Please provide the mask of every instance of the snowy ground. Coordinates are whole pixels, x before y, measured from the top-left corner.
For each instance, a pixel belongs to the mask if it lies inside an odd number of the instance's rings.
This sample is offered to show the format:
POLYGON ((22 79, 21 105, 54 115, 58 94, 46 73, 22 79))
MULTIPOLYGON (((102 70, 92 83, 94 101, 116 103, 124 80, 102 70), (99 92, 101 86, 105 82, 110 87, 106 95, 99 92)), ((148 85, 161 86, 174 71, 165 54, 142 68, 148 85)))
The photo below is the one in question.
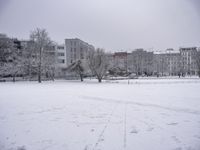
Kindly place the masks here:
POLYGON ((189 79, 185 80, 181 79, 149 80, 142 80, 138 80, 124 81, 113 81, 114 83, 105 82, 99 85, 96 81, 88 81, 83 83, 66 81, 46 82, 39 84, 35 82, 0 83, 0 150, 16 150, 22 148, 29 150, 200 150, 200 79, 189 79))

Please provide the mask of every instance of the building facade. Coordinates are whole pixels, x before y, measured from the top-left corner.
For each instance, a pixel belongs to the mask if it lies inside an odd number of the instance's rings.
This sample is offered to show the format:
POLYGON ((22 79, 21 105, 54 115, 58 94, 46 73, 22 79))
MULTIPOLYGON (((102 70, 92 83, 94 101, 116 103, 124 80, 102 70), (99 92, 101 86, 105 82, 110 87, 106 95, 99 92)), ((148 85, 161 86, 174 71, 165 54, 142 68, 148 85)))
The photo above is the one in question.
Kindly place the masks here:
POLYGON ((148 52, 143 49, 137 49, 133 51, 132 52, 129 59, 129 65, 128 65, 131 70, 131 72, 133 72, 137 74, 138 75, 143 75, 143 74, 147 75, 151 75, 153 71, 153 52, 148 52))
POLYGON ((115 52, 113 55, 113 61, 114 65, 112 65, 116 68, 119 68, 126 71, 127 73, 127 59, 128 53, 126 52, 115 52))
POLYGON ((56 57, 57 66, 61 68, 66 68, 67 66, 67 62, 66 49, 65 45, 56 45, 55 47, 56 51, 56 55, 57 59, 56 57))
POLYGON ((73 39, 65 39, 66 55, 66 60, 67 66, 68 66, 74 62, 78 60, 83 60, 87 59, 87 55, 89 50, 93 50, 95 49, 94 46, 91 45, 77 38, 73 39))
POLYGON ((164 51, 160 52, 155 52, 154 55, 154 73, 158 75, 165 76, 169 76, 180 75, 182 73, 181 58, 180 52, 170 48, 164 51))
POLYGON ((182 58, 181 62, 182 60, 183 73, 187 75, 197 75, 197 69, 196 62, 195 58, 197 53, 197 47, 184 47, 186 48, 182 48, 178 49, 180 50, 181 60, 182 58))

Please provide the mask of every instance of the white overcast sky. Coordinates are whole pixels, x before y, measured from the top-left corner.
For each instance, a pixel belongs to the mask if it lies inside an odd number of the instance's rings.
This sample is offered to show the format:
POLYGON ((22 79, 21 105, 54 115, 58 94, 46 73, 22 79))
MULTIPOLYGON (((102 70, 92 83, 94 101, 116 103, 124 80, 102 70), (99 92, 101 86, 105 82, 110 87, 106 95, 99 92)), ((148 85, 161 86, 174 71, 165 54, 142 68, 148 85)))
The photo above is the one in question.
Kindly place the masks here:
POLYGON ((96 47, 100 47, 104 48, 108 51, 112 51, 129 50, 137 48, 141 48, 159 50, 164 50, 167 48, 176 48, 183 46, 200 46, 200 0, 0 0, 0 33, 5 33, 9 36, 21 39, 28 39, 29 37, 30 31, 38 27, 47 29, 51 39, 61 44, 64 43, 64 38, 79 38, 94 45, 96 47))

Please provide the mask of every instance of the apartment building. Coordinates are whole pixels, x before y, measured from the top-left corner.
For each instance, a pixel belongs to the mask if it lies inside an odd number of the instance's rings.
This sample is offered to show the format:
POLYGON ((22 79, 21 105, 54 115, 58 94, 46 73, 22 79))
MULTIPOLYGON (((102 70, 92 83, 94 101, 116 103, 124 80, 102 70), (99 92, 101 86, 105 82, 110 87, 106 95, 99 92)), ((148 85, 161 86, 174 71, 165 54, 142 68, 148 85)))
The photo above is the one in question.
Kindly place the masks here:
POLYGON ((142 49, 136 49, 133 51, 132 52, 129 58, 129 63, 128 65, 132 72, 134 72, 138 75, 146 74, 147 75, 151 75, 153 71, 153 52, 148 52, 141 48, 142 49))
POLYGON ((113 66, 116 67, 117 67, 123 70, 127 71, 127 59, 128 53, 126 52, 115 52, 113 55, 113 64, 114 62, 113 66))
POLYGON ((180 51, 182 62, 183 72, 187 75, 197 75, 197 69, 195 57, 197 53, 197 47, 186 47, 178 49, 180 50, 180 51))
POLYGON ((173 76, 174 75, 178 75, 182 73, 181 62, 181 56, 179 51, 175 51, 174 49, 170 48, 164 51, 160 51, 154 52, 154 73, 156 73, 158 75, 169 75, 173 76))
POLYGON ((179 51, 175 51, 174 49, 167 49, 165 53, 166 57, 166 66, 168 74, 169 75, 179 75, 182 71, 181 60, 181 56, 179 51))
POLYGON ((57 66, 62 68, 66 68, 67 66, 67 62, 66 49, 65 45, 56 45, 55 47, 56 51, 57 61, 57 66))
POLYGON ((65 39, 66 56, 66 62, 67 66, 74 62, 78 60, 86 60, 87 58, 87 54, 89 50, 93 50, 95 49, 94 46, 91 45, 86 42, 83 41, 77 38, 73 39, 65 39))

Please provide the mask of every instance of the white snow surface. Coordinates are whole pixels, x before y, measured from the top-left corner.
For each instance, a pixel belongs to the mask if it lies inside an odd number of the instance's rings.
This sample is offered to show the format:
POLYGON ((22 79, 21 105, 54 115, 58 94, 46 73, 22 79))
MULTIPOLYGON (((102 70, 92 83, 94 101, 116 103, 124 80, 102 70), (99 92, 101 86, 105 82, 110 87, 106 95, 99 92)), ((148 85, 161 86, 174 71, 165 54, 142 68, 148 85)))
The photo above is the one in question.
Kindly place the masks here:
POLYGON ((136 80, 111 81, 111 83, 107 81, 100 84, 95 80, 82 82, 76 81, 66 81, 44 82, 40 84, 35 82, 0 83, 0 150, 95 150, 200 150, 200 79, 160 79, 144 80, 138 79, 136 80))

